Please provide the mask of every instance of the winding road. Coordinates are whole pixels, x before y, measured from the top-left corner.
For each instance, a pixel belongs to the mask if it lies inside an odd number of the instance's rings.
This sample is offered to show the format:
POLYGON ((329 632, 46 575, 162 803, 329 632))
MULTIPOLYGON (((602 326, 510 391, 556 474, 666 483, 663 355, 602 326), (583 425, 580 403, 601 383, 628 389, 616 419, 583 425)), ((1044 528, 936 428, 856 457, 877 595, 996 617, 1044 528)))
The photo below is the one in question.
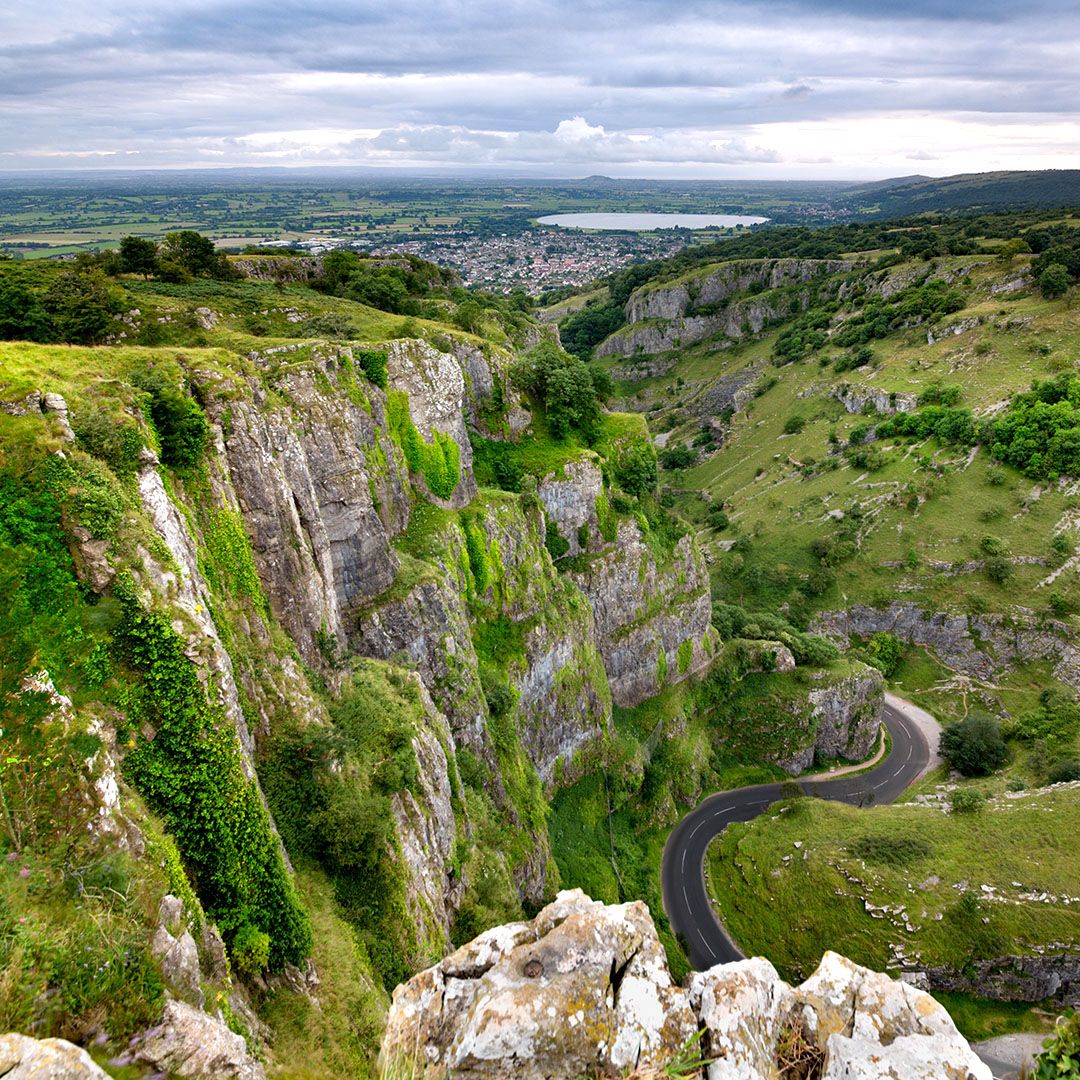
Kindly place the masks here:
MULTIPOLYGON (((693 969, 703 970, 744 957, 718 920, 706 888, 704 861, 709 844, 731 822, 751 820, 780 798, 781 784, 771 783, 711 795, 682 819, 672 831, 664 848, 661 872, 663 905, 675 934, 681 939, 693 969)), ((870 770, 851 775, 799 781, 806 794, 858 805, 878 804, 893 801, 937 760, 925 733, 926 724, 913 719, 919 709, 889 695, 883 717, 891 738, 891 752, 881 763, 870 770)))

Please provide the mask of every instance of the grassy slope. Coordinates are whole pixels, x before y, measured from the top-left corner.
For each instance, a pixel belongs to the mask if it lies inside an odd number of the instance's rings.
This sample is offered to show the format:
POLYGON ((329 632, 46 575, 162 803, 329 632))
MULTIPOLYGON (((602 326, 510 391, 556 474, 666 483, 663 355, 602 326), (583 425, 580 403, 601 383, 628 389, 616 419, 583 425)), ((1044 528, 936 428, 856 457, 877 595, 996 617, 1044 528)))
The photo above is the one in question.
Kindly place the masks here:
MULTIPOLYGON (((849 415, 830 394, 844 383, 913 394, 935 381, 962 386, 961 404, 981 412, 1067 365, 1080 353, 1080 314, 1068 300, 1048 301, 1027 293, 991 296, 992 284, 1019 271, 1021 263, 1006 269, 983 256, 939 260, 939 269, 975 266, 964 282, 968 307, 942 320, 945 325, 976 317, 985 321, 967 332, 927 345, 925 326, 900 330, 873 344, 876 367, 838 374, 813 359, 778 369, 766 364, 756 383, 765 390, 734 418, 723 447, 691 468, 662 475, 675 490, 677 507, 703 526, 708 499, 724 499, 733 526, 721 535, 703 531, 700 538, 714 555, 714 591, 718 597, 753 609, 781 607, 819 564, 807 547, 814 538, 835 536, 836 524, 825 515, 858 504, 867 515, 857 556, 835 568, 836 586, 809 606, 826 609, 905 598, 932 610, 1007 612, 1021 606, 1046 616, 1051 592, 1058 592, 1073 609, 1080 609, 1080 576, 1069 568, 1050 585, 1039 585, 1063 560, 1049 549, 1055 531, 1070 529, 1080 505, 1080 487, 1065 481, 1049 491, 1005 467, 1003 484, 988 482, 989 457, 983 448, 972 456, 960 448, 884 442, 885 464, 871 473, 842 461, 839 469, 804 476, 798 465, 829 458, 831 431, 843 442, 854 428, 873 423, 873 416, 849 415), (980 570, 946 576, 926 562, 961 562, 980 558, 979 540, 988 534, 1002 539, 1013 555, 1044 559, 1047 565, 1017 565, 1006 585, 993 584, 980 570), (749 537, 749 551, 724 554, 718 541, 749 537), (910 489, 930 496, 915 512, 902 505, 910 489), (799 434, 783 434, 784 423, 795 414, 807 421, 799 434)), ((756 341, 722 349, 707 341, 672 355, 673 369, 661 376, 617 385, 629 405, 647 410, 653 432, 672 429, 666 445, 691 442, 701 422, 693 416, 694 401, 715 379, 771 357, 776 330, 756 341)), ((1044 664, 1010 674, 997 686, 981 688, 1010 710, 1029 707, 1050 674, 1044 664)), ((911 689, 923 692, 949 674, 922 663, 905 672, 911 689)), ((957 712, 939 693, 936 704, 957 712)), ((822 355, 839 355, 827 346, 822 355)))
MULTIPOLYGON (((813 970, 825 948, 837 949, 857 962, 879 969, 897 970, 896 948, 909 958, 904 967, 944 964, 961 967, 972 958, 1031 952, 1046 942, 1080 943, 1080 909, 1064 900, 1080 895, 1080 871, 1072 854, 1072 838, 1080 824, 1080 790, 1071 785, 994 799, 980 815, 952 815, 936 807, 915 804, 867 809, 804 799, 752 823, 731 825, 709 852, 709 882, 723 920, 745 952, 768 956, 787 977, 803 978, 813 970), (901 866, 860 857, 855 845, 868 839, 926 845, 923 852, 901 866), (985 896, 984 885, 993 887, 996 896, 972 916, 957 905, 966 890, 985 896), (864 903, 893 908, 891 913, 868 912, 864 903), (1049 901, 1031 899, 1032 895, 1048 894, 1049 901)), ((989 1019, 968 1002, 963 1008, 972 1025, 989 1019)), ((1023 1010, 1005 1010, 998 1027, 1020 1017, 1023 1010)))

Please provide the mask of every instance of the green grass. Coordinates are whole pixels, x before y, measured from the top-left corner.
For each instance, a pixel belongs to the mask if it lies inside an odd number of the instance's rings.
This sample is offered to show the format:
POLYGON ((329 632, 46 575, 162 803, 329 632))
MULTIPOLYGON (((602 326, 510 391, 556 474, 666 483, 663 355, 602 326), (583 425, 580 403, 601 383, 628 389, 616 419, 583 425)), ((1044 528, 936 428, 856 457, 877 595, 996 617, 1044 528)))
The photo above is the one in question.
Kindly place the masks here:
POLYGON ((998 798, 977 815, 952 815, 937 808, 911 804, 863 809, 811 799, 797 800, 748 824, 733 823, 712 846, 707 863, 710 888, 722 920, 746 953, 766 955, 786 977, 798 980, 812 972, 825 949, 835 950, 868 967, 897 972, 894 945, 902 949, 911 968, 945 964, 960 970, 974 958, 992 958, 1009 953, 1028 954, 1055 941, 1074 951, 1080 943, 1080 913, 1062 901, 1080 893, 1080 871, 1070 854, 1073 836, 1080 825, 1080 791, 1054 787, 1020 797, 998 798), (960 899, 965 891, 983 898, 983 885, 993 886, 1001 901, 980 901, 976 909, 965 910, 960 899), (890 906, 894 911, 876 919, 863 901, 880 908, 890 906), (1059 897, 1049 903, 1021 897, 1028 892, 1059 897))
POLYGON ((272 991, 260 1005, 261 1016, 274 1030, 274 1064, 270 1075, 307 1080, 329 1080, 335 1076, 375 1076, 374 1050, 382 1031, 388 998, 354 929, 343 919, 334 899, 333 887, 320 870, 301 866, 296 873, 299 890, 312 919, 314 931, 313 958, 319 973, 318 1006, 305 997, 282 990, 272 991))
POLYGON ((961 1033, 971 1042, 980 1041, 1008 1034, 1030 1032, 1049 1032, 1052 1028, 1053 1018, 1057 1010, 1052 1008, 1045 1012, 1024 1002, 999 1002, 960 992, 934 991, 933 995, 947 1010, 961 1033))

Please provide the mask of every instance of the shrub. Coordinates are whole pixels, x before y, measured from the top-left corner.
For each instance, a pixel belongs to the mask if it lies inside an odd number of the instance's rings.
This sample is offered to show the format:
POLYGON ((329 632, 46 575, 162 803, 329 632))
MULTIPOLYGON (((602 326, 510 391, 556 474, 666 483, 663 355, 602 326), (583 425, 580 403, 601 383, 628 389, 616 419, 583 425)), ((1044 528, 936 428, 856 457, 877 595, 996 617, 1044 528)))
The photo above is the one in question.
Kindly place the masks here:
POLYGON ((786 435, 798 434, 802 431, 806 423, 806 418, 798 414, 794 414, 787 419, 783 427, 783 433, 786 435))
POLYGON ((949 793, 950 810, 954 814, 975 814, 981 811, 985 802, 985 795, 980 790, 973 788, 958 788, 949 793))
POLYGON ((74 415, 72 427, 78 444, 84 450, 107 463, 119 477, 132 476, 138 469, 140 452, 143 446, 143 436, 137 425, 129 421, 118 421, 117 417, 91 406, 88 410, 81 410, 74 415))
POLYGON ((1006 762, 1008 753, 997 719, 984 713, 973 713, 964 719, 944 729, 940 738, 939 750, 943 757, 965 777, 987 776, 1006 762))
POLYGON ((1043 1050, 1036 1061, 1036 1069, 1032 1080, 1076 1080, 1080 1075, 1080 1015, 1071 1011, 1058 1019, 1053 1035, 1043 1042, 1043 1050))
POLYGON ((622 447, 616 457, 613 469, 614 477, 621 488, 630 495, 640 498, 655 489, 658 480, 656 452, 650 443, 640 439, 631 441, 622 447))
POLYGON ((353 355, 354 362, 364 373, 368 380, 377 386, 385 390, 387 388, 388 374, 387 366, 388 362, 387 353, 383 350, 366 349, 362 350, 354 350, 353 355))
POLYGON ((1048 783, 1053 784, 1080 781, 1080 760, 1072 759, 1066 759, 1051 765, 1047 775, 1048 783))
POLYGON ((243 978, 251 980, 259 976, 269 963, 270 937, 251 924, 246 924, 236 932, 230 951, 234 966, 243 978))
POLYGON ((985 572, 990 581, 999 585, 1004 585, 1011 577, 1013 573, 1013 566, 1008 557, 996 555, 987 559, 985 563, 985 572))
POLYGON ((99 270, 79 271, 63 271, 56 277, 44 294, 42 303, 49 316, 57 338, 61 341, 79 344, 97 344, 102 342, 116 325, 112 317, 121 310, 120 295, 99 270))
POLYGON ((323 314, 312 316, 300 323, 297 330, 300 336, 314 338, 349 339, 357 337, 356 327, 348 317, 336 312, 328 312, 323 314))
POLYGON ((133 377, 133 383, 150 396, 150 420, 157 434, 161 448, 161 459, 165 464, 178 468, 186 468, 195 465, 202 456, 209 434, 209 427, 203 410, 193 399, 183 392, 158 369, 149 369, 133 377))
POLYGON ((877 668, 887 678, 892 676, 901 662, 904 651, 904 644, 892 634, 882 631, 872 635, 864 648, 863 653, 868 663, 877 668))
POLYGON ((686 445, 681 444, 661 450, 659 456, 659 463, 666 470, 671 470, 687 468, 693 465, 696 459, 692 451, 686 445))
POLYGON ((557 560, 566 554, 569 550, 569 542, 562 536, 554 519, 549 518, 546 523, 545 534, 545 546, 553 560, 557 560))
POLYGON ((717 531, 723 531, 728 528, 730 522, 727 514, 722 507, 715 506, 710 508, 707 517, 710 527, 717 531))
POLYGON ((1056 262, 1047 266, 1038 276, 1038 284, 1040 291, 1045 298, 1052 299, 1063 296, 1068 289, 1070 281, 1068 268, 1056 262))

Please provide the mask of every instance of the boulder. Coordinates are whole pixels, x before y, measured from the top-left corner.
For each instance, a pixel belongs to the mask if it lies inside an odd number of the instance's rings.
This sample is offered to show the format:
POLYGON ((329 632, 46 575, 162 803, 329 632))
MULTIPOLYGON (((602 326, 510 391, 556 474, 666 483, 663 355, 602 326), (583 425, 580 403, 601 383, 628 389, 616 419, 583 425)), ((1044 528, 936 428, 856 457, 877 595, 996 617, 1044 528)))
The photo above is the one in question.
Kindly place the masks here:
POLYGON ((184 1078, 195 1077, 205 1080, 265 1080, 265 1073, 261 1064, 249 1055, 245 1039, 232 1031, 220 1020, 182 1001, 168 1000, 160 1023, 142 1034, 129 1055, 135 1061, 149 1064, 158 1071, 184 1078))
POLYGON ((956 1029, 944 1008, 925 992, 862 967, 834 953, 826 952, 816 973, 797 988, 786 984, 767 960, 755 957, 693 974, 685 991, 674 984, 648 910, 641 902, 607 907, 574 890, 563 892, 531 921, 495 927, 395 990, 382 1049, 383 1066, 473 1080, 510 1076, 532 1080, 588 1076, 607 1077, 659 1073, 684 1053, 700 1032, 699 1054, 708 1060, 707 1080, 775 1080, 795 1055, 825 1080, 991 1080, 991 1074, 956 1029))
POLYGON ((689 986, 690 1002, 705 1029, 701 1050, 704 1056, 714 1061, 709 1070, 709 1080, 745 1077, 768 1076, 775 1065, 775 1049, 782 1030, 796 1002, 791 988, 783 982, 770 962, 760 957, 712 967, 709 971, 693 973, 689 986))
POLYGON ((97 1065, 85 1050, 65 1040, 52 1038, 40 1040, 14 1033, 0 1036, 0 1075, 6 1080, 108 1080, 108 1074, 97 1065))
POLYGON ((489 932, 395 990, 382 1050, 386 1063, 418 1053, 424 1063, 447 1069, 460 1078, 510 1075, 526 1080, 657 1067, 670 1060, 696 1028, 686 992, 674 985, 647 907, 639 902, 609 907, 591 900, 578 889, 561 893, 530 922, 513 924, 489 932))

